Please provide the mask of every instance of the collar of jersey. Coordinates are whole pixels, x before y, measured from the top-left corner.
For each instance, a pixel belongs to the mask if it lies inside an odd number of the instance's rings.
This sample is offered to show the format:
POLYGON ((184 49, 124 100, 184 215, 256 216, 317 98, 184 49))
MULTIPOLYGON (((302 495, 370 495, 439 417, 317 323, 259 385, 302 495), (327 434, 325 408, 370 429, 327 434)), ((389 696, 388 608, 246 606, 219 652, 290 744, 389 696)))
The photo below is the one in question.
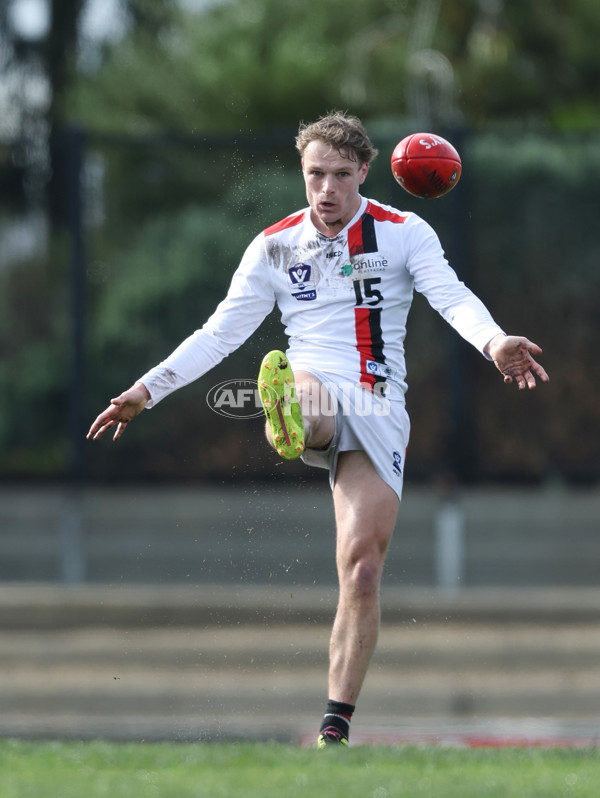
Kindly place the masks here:
POLYGON ((322 240, 331 242, 339 240, 346 236, 348 229, 362 216, 366 209, 368 202, 368 200, 361 195, 359 195, 361 201, 358 209, 356 213, 352 218, 345 226, 335 237, 331 238, 320 232, 313 223, 311 217, 311 210, 309 206, 306 210, 307 220, 314 229, 319 239, 322 240))

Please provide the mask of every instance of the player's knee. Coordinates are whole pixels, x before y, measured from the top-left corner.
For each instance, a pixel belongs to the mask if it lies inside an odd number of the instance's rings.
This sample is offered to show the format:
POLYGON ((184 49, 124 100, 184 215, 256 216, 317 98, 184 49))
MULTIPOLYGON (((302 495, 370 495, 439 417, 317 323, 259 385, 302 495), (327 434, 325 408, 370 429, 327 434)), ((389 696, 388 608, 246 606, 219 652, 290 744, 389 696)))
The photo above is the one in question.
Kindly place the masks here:
POLYGON ((307 446, 321 449, 325 448, 330 444, 335 432, 335 422, 333 418, 327 417, 317 417, 310 420, 305 419, 306 438, 307 446))
POLYGON ((355 559, 340 570, 340 585, 345 594, 356 600, 369 600, 374 598, 378 595, 381 570, 379 559, 373 556, 363 555, 355 559))

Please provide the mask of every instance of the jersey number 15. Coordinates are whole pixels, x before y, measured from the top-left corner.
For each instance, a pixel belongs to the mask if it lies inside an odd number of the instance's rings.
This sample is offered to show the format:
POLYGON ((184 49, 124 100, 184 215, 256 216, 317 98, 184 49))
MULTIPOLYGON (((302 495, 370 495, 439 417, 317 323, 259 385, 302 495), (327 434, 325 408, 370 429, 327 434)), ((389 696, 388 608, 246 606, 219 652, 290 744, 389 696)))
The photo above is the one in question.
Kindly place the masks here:
POLYGON ((383 300, 383 295, 375 286, 381 283, 381 278, 377 277, 375 278, 367 278, 360 280, 355 280, 353 283, 356 299, 356 305, 366 304, 372 306, 376 305, 383 300))

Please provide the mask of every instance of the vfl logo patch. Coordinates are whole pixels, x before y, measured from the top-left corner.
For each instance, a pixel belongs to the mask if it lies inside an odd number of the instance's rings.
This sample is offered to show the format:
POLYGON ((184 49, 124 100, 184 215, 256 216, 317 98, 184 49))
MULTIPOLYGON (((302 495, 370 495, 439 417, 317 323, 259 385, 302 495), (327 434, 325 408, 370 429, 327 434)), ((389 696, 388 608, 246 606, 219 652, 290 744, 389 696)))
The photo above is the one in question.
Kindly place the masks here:
POLYGON ((393 375, 393 369, 390 367, 372 360, 366 360, 366 370, 371 374, 384 378, 391 378, 393 375))
POLYGON ((311 265, 302 263, 297 263, 289 269, 288 274, 290 281, 290 287, 291 293, 298 301, 308 301, 316 299, 317 294, 316 292, 315 283, 311 281, 311 275, 312 269, 311 265))
POLYGON ((400 453, 394 450, 393 455, 393 462, 392 466, 396 476, 402 476, 402 470, 401 466, 402 462, 402 458, 400 453))

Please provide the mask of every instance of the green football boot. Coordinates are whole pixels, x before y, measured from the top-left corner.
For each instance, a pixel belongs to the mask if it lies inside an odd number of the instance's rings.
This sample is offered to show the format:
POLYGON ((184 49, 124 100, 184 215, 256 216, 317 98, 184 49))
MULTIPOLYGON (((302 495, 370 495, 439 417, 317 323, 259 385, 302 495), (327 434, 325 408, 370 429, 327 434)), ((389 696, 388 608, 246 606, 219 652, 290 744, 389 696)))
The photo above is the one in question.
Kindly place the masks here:
POLYGON ((259 394, 272 434, 276 450, 281 457, 291 460, 297 458, 303 453, 305 446, 305 430, 300 405, 296 396, 293 372, 284 353, 278 350, 270 351, 263 359, 258 378, 259 394))
POLYGON ((318 737, 316 746, 319 751, 330 747, 349 746, 348 739, 335 729, 333 730, 324 730, 324 732, 320 733, 318 737))

